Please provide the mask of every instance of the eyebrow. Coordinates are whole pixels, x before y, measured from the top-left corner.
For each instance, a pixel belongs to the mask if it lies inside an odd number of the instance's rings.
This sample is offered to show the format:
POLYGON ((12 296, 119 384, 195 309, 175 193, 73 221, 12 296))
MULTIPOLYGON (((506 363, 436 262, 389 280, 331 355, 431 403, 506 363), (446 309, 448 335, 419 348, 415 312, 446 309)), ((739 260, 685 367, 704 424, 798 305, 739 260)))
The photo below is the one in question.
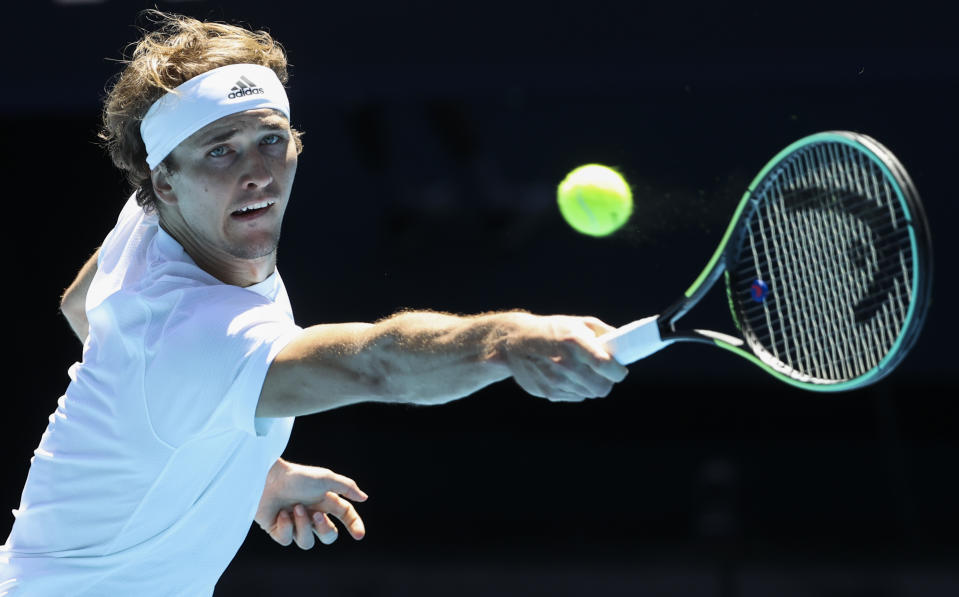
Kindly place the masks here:
MULTIPOLYGON (((201 146, 206 146, 225 142, 242 130, 240 127, 233 127, 222 132, 218 133, 216 131, 209 133, 214 136, 209 136, 202 138, 198 145, 201 146)), ((265 130, 285 130, 284 122, 281 120, 270 120, 257 125, 256 130, 260 131, 265 130)))

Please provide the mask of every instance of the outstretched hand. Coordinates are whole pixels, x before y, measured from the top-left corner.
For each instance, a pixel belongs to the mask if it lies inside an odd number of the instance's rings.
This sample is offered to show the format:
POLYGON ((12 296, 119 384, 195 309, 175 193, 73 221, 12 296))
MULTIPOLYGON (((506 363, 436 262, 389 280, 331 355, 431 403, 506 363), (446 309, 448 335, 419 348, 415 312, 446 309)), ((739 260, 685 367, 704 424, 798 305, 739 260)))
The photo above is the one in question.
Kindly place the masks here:
POLYGON ((530 316, 518 330, 514 330, 506 343, 502 356, 516 382, 529 394, 555 401, 576 401, 608 395, 614 384, 623 380, 629 370, 614 360, 597 340, 598 336, 615 329, 594 317, 552 316, 530 316))
POLYGON ((331 544, 338 536, 338 530, 330 519, 331 515, 339 520, 355 540, 365 537, 365 528, 362 520, 349 500, 364 502, 368 497, 353 480, 324 468, 307 466, 291 463, 278 459, 269 473, 255 517, 257 524, 281 545, 287 546, 294 542, 302 549, 312 549, 317 537, 323 544, 331 544))

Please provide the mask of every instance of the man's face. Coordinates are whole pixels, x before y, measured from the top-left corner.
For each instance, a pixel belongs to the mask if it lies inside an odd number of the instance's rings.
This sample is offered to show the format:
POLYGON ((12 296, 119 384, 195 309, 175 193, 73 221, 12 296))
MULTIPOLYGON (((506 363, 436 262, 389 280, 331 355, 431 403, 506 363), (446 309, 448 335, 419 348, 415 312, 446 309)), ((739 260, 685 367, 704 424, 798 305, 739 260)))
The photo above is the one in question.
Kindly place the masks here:
POLYGON ((161 217, 164 225, 194 259, 216 267, 238 261, 273 258, 280 236, 282 220, 289 199, 297 164, 297 153, 288 121, 282 114, 269 109, 257 109, 226 116, 202 128, 177 146, 171 154, 176 169, 153 180, 161 203, 161 217))

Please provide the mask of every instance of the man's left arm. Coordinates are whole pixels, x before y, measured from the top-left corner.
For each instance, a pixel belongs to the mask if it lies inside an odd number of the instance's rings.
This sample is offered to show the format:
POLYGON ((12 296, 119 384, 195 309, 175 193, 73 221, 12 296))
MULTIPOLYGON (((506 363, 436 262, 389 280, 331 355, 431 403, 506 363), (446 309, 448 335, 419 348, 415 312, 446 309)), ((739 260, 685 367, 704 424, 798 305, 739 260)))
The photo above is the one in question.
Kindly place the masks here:
POLYGON ((65 291, 61 298, 60 309, 70 326, 81 342, 84 342, 89 332, 89 326, 85 309, 87 292, 97 271, 97 265, 100 248, 98 248, 82 267, 74 280, 65 291))

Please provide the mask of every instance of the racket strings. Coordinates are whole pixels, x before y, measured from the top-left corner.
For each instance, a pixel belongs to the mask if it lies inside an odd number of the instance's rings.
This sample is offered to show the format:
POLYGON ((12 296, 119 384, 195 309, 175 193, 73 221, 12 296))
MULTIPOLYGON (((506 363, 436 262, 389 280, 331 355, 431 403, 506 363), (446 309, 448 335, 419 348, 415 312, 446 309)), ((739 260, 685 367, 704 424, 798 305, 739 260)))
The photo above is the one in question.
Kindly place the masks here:
MULTIPOLYGON (((834 287, 823 283, 825 277, 824 272, 809 272, 809 265, 828 265, 819 253, 824 247, 811 242, 806 231, 818 222, 806 222, 804 227, 799 226, 780 209, 775 209, 773 217, 779 226, 790 228, 794 236, 802 240, 799 254, 791 255, 790 268, 786 277, 795 287, 805 289, 803 293, 796 295, 787 294, 786 298, 802 298, 801 302, 793 305, 791 310, 802 326, 793 330, 803 332, 793 334, 792 341, 796 348, 799 362, 803 365, 804 370, 818 372, 820 377, 833 377, 837 375, 835 368, 836 347, 834 338, 827 334, 829 322, 823 319, 823 313, 814 299, 820 296, 825 296, 834 303, 845 298, 841 295, 837 296, 834 287), (815 349, 821 339, 826 341, 823 347, 829 355, 815 349)), ((783 242, 775 246, 780 252, 780 259, 786 258, 787 253, 782 255, 783 242)), ((804 215, 815 212, 800 211, 804 215)))
MULTIPOLYGON (((850 308, 850 297, 837 291, 837 286, 827 282, 841 276, 849 277, 848 269, 841 260, 823 260, 821 251, 836 252, 830 237, 823 235, 822 217, 816 217, 816 212, 802 212, 806 217, 800 230, 807 229, 813 232, 812 237, 820 240, 818 244, 806 242, 794 263, 797 267, 792 272, 792 284, 804 292, 805 303, 799 307, 800 323, 805 334, 802 338, 794 334, 793 341, 801 349, 799 362, 803 369, 828 378, 845 377, 856 373, 847 369, 848 361, 844 359, 839 341, 849 345, 851 340, 861 355, 864 347, 855 335, 850 335, 848 326, 835 329, 829 334, 829 321, 824 318, 825 314, 811 298, 824 297, 826 302, 841 306, 846 312, 850 308), (820 343, 824 350, 815 350, 817 339, 826 341, 820 343), (803 267, 810 264, 819 264, 820 269, 803 267), (804 278, 810 280, 812 284, 802 284, 804 278), (838 271, 829 265, 838 266, 842 271, 838 271)), ((863 282, 854 277, 851 285, 863 295, 863 282)), ((867 359, 859 363, 869 367, 871 362, 867 359)), ((776 214, 780 219, 784 217, 781 210, 776 214)), ((838 228, 847 223, 840 220, 838 228)), ((799 225, 793 220, 793 229, 799 225)))
MULTIPOLYGON (((782 333, 778 341, 775 334, 771 332, 759 337, 764 346, 772 346, 774 355, 790 364, 793 368, 805 371, 811 371, 817 377, 833 379, 841 379, 856 375, 854 370, 849 370, 847 366, 850 359, 844 357, 839 342, 850 346, 850 335, 846 329, 833 330, 829 334, 829 321, 822 318, 815 305, 808 300, 798 303, 786 300, 785 307, 780 307, 786 312, 785 320, 798 323, 782 333), (795 355, 790 360, 789 349, 795 346, 795 355), (785 352, 786 358, 781 358, 785 352)), ((793 271, 793 275, 786 279, 784 283, 791 283, 809 293, 818 293, 835 303, 840 302, 843 296, 830 291, 830 286, 819 284, 813 287, 809 285, 795 282, 796 276, 793 271)), ((857 360, 856 368, 868 368, 874 365, 874 360, 858 358, 863 350, 862 344, 854 334, 851 341, 855 344, 856 351, 851 356, 857 360)), ((772 323, 767 321, 768 330, 774 330, 772 323)))
MULTIPOLYGON (((846 233, 847 239, 850 235, 849 220, 840 220, 840 226, 834 227, 834 230, 842 231, 846 233)), ((862 294, 863 286, 861 280, 853 278, 855 288, 862 294)), ((860 226, 859 230, 854 232, 854 236, 864 237, 869 235, 860 226)), ((841 360, 838 355, 834 354, 829 361, 834 363, 841 360)), ((829 236, 823 236, 820 229, 819 238, 823 239, 832 240, 829 236)), ((875 263, 877 260, 875 254, 867 256, 875 263)), ((835 278, 836 272, 828 272, 825 274, 835 278)), ((828 249, 833 252, 837 251, 834 246, 829 246, 828 249)), ((877 263, 872 270, 877 271, 882 271, 874 269, 880 267, 877 263)), ((814 169, 812 173, 814 177, 817 173, 814 169)), ((822 180, 816 182, 822 184, 822 180)), ((802 212, 805 213, 816 213, 814 212, 802 212)), ((840 260, 838 263, 842 263, 840 260)))
MULTIPOLYGON (((873 263, 879 272, 884 272, 869 278, 879 286, 885 287, 897 280, 910 277, 909 268, 902 253, 897 253, 874 258, 873 263)), ((825 260, 822 265, 831 277, 837 277, 854 278, 855 276, 840 260, 830 262, 825 260)), ((786 274, 783 265, 775 262, 768 263, 768 279, 777 279, 786 274)), ((896 242, 907 243, 909 238, 906 230, 895 231, 897 236, 891 235, 887 238, 896 242)), ((881 301, 885 296, 881 293, 873 293, 860 301, 872 300, 881 301)), ((763 308, 762 304, 757 304, 743 309, 748 314, 763 308)), ((784 237, 774 237, 770 238, 773 243, 782 242, 784 237)), ((906 286, 906 293, 910 287, 906 286)))
MULTIPOLYGON (((862 351, 843 354, 837 354, 835 343, 825 347, 821 346, 806 353, 807 362, 811 361, 820 365, 819 371, 814 371, 810 373, 810 369, 794 363, 790 365, 786 360, 776 358, 793 371, 806 372, 805 375, 811 380, 828 380, 832 381, 850 379, 861 373, 857 372, 871 369, 880 363, 885 354, 880 351, 871 350, 869 345, 861 346, 862 351), (823 362, 827 363, 829 371, 834 372, 840 370, 844 372, 844 376, 834 375, 829 377, 821 372, 828 369, 822 366, 823 362)), ((885 337, 887 341, 891 341, 888 314, 884 314, 883 325, 877 326, 871 322, 867 331, 872 334, 885 337)), ((758 343, 763 341, 763 336, 756 336, 755 339, 758 343)), ((763 346, 770 346, 767 342, 763 346)))
MULTIPOLYGON (((837 293, 834 287, 823 282, 830 277, 835 277, 839 274, 829 266, 830 262, 818 254, 824 249, 834 251, 834 247, 813 245, 804 237, 805 242, 796 253, 786 252, 775 257, 785 266, 782 276, 770 271, 769 277, 782 280, 801 292, 785 294, 785 309, 788 319, 801 323, 783 334, 784 340, 776 348, 787 348, 787 340, 793 343, 801 370, 817 372, 817 376, 833 378, 846 375, 849 371, 839 371, 836 366, 843 363, 835 337, 828 333, 829 322, 813 299, 819 295, 834 303, 841 302, 847 297, 837 293), (808 264, 827 265, 827 272, 809 272, 808 264), (822 350, 817 350, 817 345, 822 345, 822 350)), ((774 210, 775 225, 790 228, 793 235, 808 236, 803 234, 805 230, 810 229, 821 237, 821 218, 812 217, 812 222, 806 221, 800 228, 795 221, 789 221, 781 210, 774 210)), ((848 335, 843 334, 843 339, 848 342, 848 335)), ((803 212, 814 216, 816 212, 803 212)), ((773 245, 780 249, 783 244, 773 245)), ((784 351, 777 349, 776 354, 784 351)))
POLYGON ((740 255, 731 271, 730 291, 739 309, 744 334, 760 355, 765 352, 783 368, 817 380, 846 380, 862 375, 878 365, 895 344, 906 319, 912 296, 913 261, 907 215, 890 180, 876 163, 843 143, 823 143, 793 154, 773 170, 754 194, 757 206, 748 221, 740 255), (769 296, 762 303, 751 300, 752 283, 759 278, 769 286, 769 296))

